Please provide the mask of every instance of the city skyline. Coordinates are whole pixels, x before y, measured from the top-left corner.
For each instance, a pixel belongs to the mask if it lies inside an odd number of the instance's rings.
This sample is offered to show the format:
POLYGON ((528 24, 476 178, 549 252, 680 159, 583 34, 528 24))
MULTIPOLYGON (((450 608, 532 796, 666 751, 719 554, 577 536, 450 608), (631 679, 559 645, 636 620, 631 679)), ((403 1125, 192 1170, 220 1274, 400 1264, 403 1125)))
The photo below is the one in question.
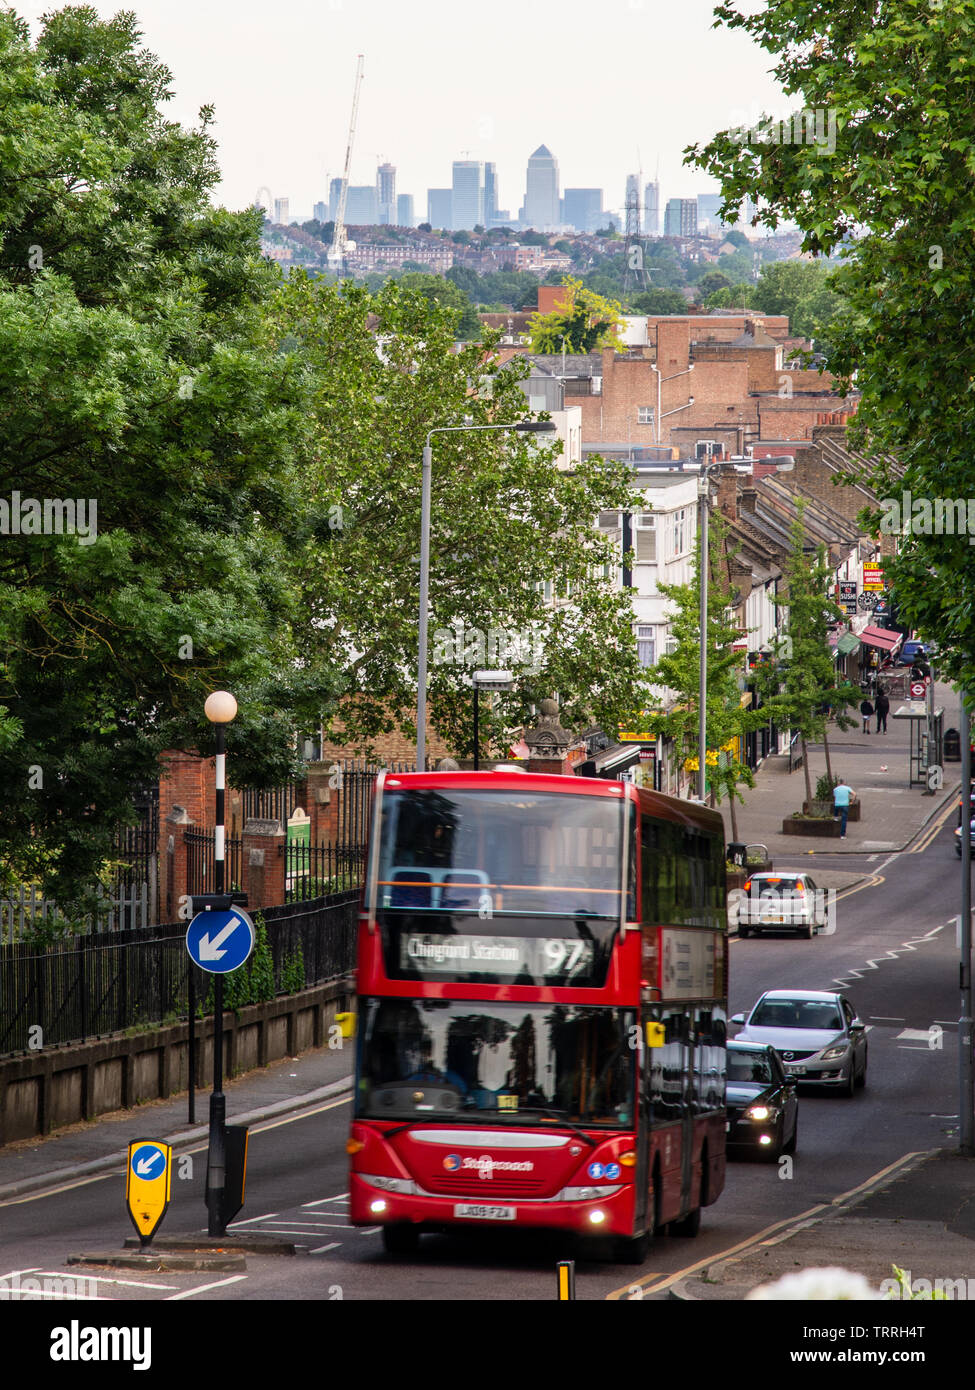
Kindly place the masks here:
MULTIPOLYGON (((496 203, 516 215, 524 199, 523 172, 530 152, 544 142, 558 157, 563 188, 603 187, 608 207, 622 207, 627 174, 643 171, 643 183, 657 174, 665 197, 691 197, 716 188, 701 172, 681 166, 682 147, 709 139, 714 132, 791 109, 768 71, 769 59, 742 33, 714 27, 712 0, 694 0, 662 13, 648 0, 612 0, 594 30, 591 11, 578 0, 566 0, 542 44, 517 50, 518 85, 531 99, 512 102, 506 94, 515 71, 511 35, 533 35, 531 9, 502 0, 486 15, 467 16, 442 0, 424 0, 421 16, 385 0, 354 8, 348 0, 291 0, 287 25, 268 20, 266 8, 248 0, 134 0, 145 43, 172 71, 174 96, 166 117, 195 126, 200 106, 213 103, 221 180, 214 198, 232 208, 251 206, 262 187, 305 215, 327 196, 329 181, 343 173, 357 53, 366 57, 349 185, 364 187, 384 161, 397 167, 397 190, 413 194, 417 217, 425 211, 426 189, 448 186, 454 160, 469 159, 497 166, 496 203), (651 81, 621 77, 627 54, 646 44, 681 61, 658 64, 651 81), (586 100, 566 101, 566 73, 585 82, 586 100), (525 52, 529 54, 530 87, 525 87, 525 52)), ((36 28, 48 0, 22 0, 13 7, 36 28)), ((96 13, 107 19, 120 8, 120 0, 93 0, 96 13)))

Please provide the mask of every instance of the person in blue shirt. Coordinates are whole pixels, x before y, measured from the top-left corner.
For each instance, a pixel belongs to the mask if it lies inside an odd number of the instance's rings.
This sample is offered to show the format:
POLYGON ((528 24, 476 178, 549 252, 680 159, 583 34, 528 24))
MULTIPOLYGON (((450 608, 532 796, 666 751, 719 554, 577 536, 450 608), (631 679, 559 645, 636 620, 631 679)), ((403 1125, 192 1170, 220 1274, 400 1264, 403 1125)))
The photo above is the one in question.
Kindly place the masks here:
POLYGON ((847 820, 851 801, 856 799, 856 794, 841 777, 834 788, 834 808, 839 816, 841 827, 841 838, 846 838, 847 820))

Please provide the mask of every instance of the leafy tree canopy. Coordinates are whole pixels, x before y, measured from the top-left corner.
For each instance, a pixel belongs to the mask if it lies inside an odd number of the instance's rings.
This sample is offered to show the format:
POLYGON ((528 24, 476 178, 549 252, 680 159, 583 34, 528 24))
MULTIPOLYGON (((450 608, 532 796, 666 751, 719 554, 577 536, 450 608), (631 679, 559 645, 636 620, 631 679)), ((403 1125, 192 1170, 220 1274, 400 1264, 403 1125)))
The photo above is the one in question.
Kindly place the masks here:
MULTIPOLYGON (((775 58, 774 76, 794 102, 793 135, 801 110, 818 113, 818 133, 800 122, 799 137, 777 143, 725 131, 687 156, 720 180, 726 201, 738 203, 746 193, 763 198, 763 219, 773 226, 786 217, 802 228, 804 250, 843 260, 831 283, 845 306, 829 323, 830 367, 844 388, 854 377, 862 399, 848 435, 853 448, 867 459, 858 472, 884 499, 967 499, 971 492, 970 441, 975 339, 970 290, 975 274, 975 112, 971 101, 975 0, 922 4, 914 0, 882 0, 873 6, 846 0, 824 7, 815 0, 765 1, 757 6, 718 5, 716 15, 731 27, 743 29, 775 58), (893 472, 884 459, 897 459, 905 472, 893 472)), ((975 683, 975 549, 961 536, 922 520, 898 539, 898 556, 887 565, 902 618, 941 643, 944 671, 971 689, 975 683)))
POLYGON ((566 291, 562 301, 563 307, 558 307, 547 314, 536 313, 528 324, 533 352, 553 353, 562 351, 564 342, 565 350, 574 353, 589 353, 605 347, 622 348, 622 311, 619 303, 605 298, 584 287, 580 279, 569 276, 560 280, 566 291))

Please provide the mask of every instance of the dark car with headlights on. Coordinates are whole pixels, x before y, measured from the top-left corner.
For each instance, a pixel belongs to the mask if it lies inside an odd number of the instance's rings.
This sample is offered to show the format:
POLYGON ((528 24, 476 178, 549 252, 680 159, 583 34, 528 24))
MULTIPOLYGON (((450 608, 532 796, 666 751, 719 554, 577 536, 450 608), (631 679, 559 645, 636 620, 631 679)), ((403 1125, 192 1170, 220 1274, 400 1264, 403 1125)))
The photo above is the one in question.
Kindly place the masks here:
POLYGON ((749 1149, 774 1162, 782 1154, 792 1154, 796 1151, 798 1120, 797 1088, 788 1078, 774 1048, 767 1044, 745 1043, 734 1040, 727 1043, 727 1071, 726 1090, 727 1132, 726 1141, 728 1149, 749 1149))

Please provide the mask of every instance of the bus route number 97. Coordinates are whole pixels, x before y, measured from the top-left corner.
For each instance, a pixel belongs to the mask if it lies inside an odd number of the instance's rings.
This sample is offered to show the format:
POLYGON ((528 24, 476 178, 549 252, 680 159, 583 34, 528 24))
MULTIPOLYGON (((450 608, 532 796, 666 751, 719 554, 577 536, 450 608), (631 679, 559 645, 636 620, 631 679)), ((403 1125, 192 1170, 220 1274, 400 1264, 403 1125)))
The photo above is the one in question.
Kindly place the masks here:
POLYGON ((544 974, 564 973, 570 976, 581 963, 588 943, 580 940, 553 939, 543 941, 544 974))

